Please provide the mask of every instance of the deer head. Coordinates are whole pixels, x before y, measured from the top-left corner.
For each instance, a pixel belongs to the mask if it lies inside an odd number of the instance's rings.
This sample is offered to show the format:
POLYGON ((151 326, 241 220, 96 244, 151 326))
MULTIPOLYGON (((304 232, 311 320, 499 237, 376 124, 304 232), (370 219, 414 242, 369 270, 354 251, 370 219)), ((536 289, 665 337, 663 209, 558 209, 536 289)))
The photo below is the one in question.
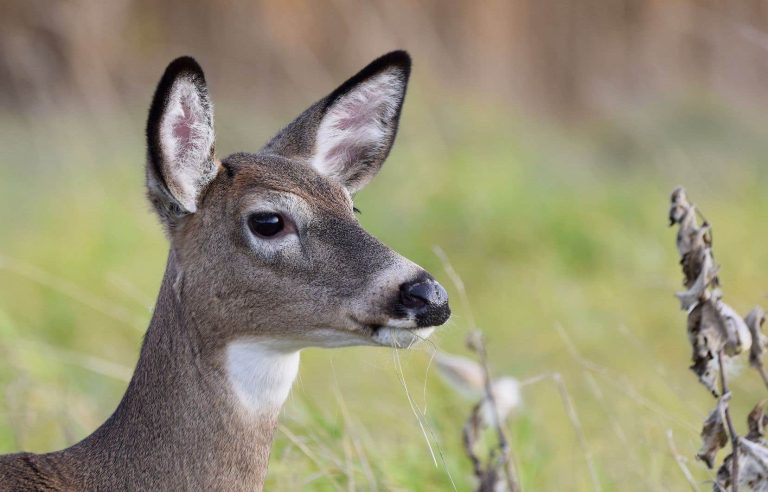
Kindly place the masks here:
POLYGON ((354 214, 352 197, 377 175, 394 142, 410 71, 410 57, 399 50, 382 56, 301 114, 257 153, 237 153, 218 161, 215 155, 213 111, 203 72, 192 58, 180 58, 171 63, 161 80, 152 103, 147 130, 148 146, 147 184, 149 196, 168 233, 179 271, 175 288, 211 346, 225 346, 234 342, 257 342, 276 350, 293 351, 306 347, 336 347, 358 345, 407 346, 427 336, 450 316, 446 291, 427 272, 378 241, 361 227, 354 214))

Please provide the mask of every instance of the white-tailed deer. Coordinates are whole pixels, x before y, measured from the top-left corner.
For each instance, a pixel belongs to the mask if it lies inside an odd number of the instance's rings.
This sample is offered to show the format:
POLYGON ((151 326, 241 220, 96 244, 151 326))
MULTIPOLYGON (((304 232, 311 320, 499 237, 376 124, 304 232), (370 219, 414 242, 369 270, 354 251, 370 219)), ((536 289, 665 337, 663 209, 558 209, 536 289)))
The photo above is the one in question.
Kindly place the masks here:
POLYGON ((158 299, 135 372, 121 403, 104 424, 84 440, 65 450, 44 454, 19 453, 0 457, 0 490, 258 490, 262 488, 278 414, 297 374, 300 350, 306 347, 338 347, 358 345, 405 346, 430 335, 434 327, 445 322, 450 314, 445 290, 426 272, 379 242, 360 227, 353 211, 352 196, 375 176, 393 145, 410 70, 410 57, 400 50, 381 57, 301 114, 257 153, 237 153, 219 161, 215 156, 212 107, 202 70, 192 58, 179 58, 169 65, 156 90, 147 125, 148 159, 146 170, 148 194, 170 238, 170 252, 158 299))

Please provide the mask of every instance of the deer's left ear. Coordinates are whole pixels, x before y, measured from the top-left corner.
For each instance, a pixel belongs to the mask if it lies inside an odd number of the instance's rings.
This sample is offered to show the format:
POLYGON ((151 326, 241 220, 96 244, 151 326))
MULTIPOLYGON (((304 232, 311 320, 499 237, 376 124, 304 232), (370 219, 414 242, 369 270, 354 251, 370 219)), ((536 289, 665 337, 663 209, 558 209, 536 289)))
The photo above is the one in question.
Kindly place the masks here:
POLYGON ((409 55, 403 51, 395 51, 378 58, 330 94, 324 101, 324 106, 316 134, 311 164, 317 171, 340 182, 352 193, 361 189, 375 176, 389 153, 394 141, 410 72, 411 62, 409 55))
POLYGON ((280 132, 263 150, 308 162, 319 173, 339 182, 353 193, 364 187, 377 173, 387 156, 394 142, 411 66, 410 56, 405 51, 394 51, 375 60, 326 97, 316 103, 280 132))

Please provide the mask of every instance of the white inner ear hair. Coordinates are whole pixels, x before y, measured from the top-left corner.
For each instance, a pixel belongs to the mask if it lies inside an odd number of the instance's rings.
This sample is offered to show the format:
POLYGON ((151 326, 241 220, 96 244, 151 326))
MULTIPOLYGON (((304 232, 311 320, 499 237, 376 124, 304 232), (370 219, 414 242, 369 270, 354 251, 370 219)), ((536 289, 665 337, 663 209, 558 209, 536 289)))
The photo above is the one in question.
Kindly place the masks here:
POLYGON ((339 98, 328 110, 320 124, 316 138, 315 151, 311 164, 321 174, 344 181, 355 174, 350 165, 382 151, 389 141, 394 130, 393 123, 404 87, 403 79, 398 69, 393 68, 361 83, 339 98))
POLYGON ((160 125, 160 135, 165 177, 171 192, 188 212, 195 212, 198 194, 215 177, 216 167, 211 156, 212 147, 214 142, 214 131, 212 125, 212 107, 206 96, 200 93, 192 80, 182 77, 175 82, 170 94, 160 125))

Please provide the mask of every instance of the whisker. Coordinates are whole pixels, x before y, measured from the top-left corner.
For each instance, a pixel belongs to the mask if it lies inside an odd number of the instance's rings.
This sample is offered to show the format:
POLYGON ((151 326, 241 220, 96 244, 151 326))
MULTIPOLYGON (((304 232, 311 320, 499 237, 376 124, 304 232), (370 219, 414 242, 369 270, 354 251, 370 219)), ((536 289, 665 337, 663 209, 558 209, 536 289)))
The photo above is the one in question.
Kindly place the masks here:
MULTIPOLYGON (((427 406, 426 390, 428 374, 438 350, 436 345, 430 341, 433 350, 425 373, 424 390, 424 411, 418 410, 418 406, 411 396, 406 384, 398 349, 393 349, 393 357, 399 377, 404 389, 413 413, 417 420, 434 462, 436 468, 439 467, 431 442, 427 434, 427 428, 435 443, 440 460, 454 491, 458 492, 456 484, 448 467, 444 452, 438 438, 433 429, 426 420, 427 406)), ((414 335, 424 341, 428 341, 428 339, 414 335)))
POLYGON ((433 350, 427 365, 424 376, 423 392, 424 412, 425 416, 427 412, 427 385, 429 373, 437 353, 437 349, 433 350))
POLYGON ((412 412, 416 418, 425 440, 434 463, 435 467, 438 467, 438 463, 430 441, 424 426, 406 383, 399 354, 399 350, 396 346, 393 350, 393 359, 395 363, 397 373, 402 384, 412 412))

